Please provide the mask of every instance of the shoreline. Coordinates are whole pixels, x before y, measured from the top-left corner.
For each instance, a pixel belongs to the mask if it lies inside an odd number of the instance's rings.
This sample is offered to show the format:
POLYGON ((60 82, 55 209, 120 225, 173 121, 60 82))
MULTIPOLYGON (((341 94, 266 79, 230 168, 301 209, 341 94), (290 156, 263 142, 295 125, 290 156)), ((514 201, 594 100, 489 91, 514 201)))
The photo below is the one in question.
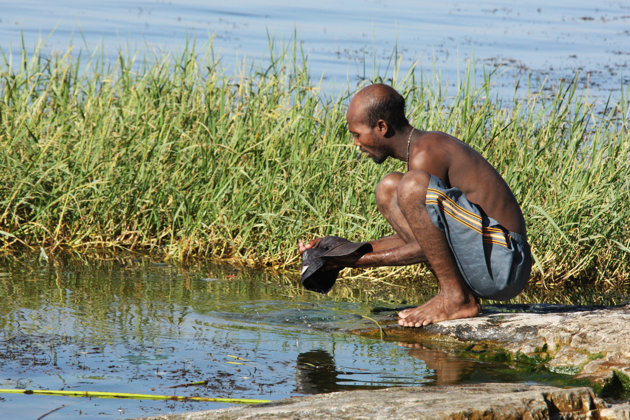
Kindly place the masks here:
MULTIPOLYGON (((515 305, 495 306, 494 311, 487 311, 475 318, 442 322, 419 329, 398 327, 390 324, 385 327, 386 340, 422 343, 448 343, 451 350, 481 360, 504 360, 512 364, 527 364, 557 372, 569 369, 577 376, 591 380, 594 387, 561 387, 505 383, 484 383, 473 385, 446 385, 339 392, 292 398, 248 407, 236 407, 218 410, 151 416, 145 418, 159 420, 244 419, 364 419, 508 418, 591 418, 627 420, 630 416, 630 304, 613 308, 602 308, 537 306, 538 312, 498 312, 502 309, 516 310, 515 305)), ((373 328, 348 332, 369 337, 378 336, 379 332, 373 328)), ((389 319, 381 316, 380 320, 385 323, 389 319)))
MULTIPOLYGON (((478 317, 441 322, 421 328, 400 328, 391 318, 379 317, 386 340, 415 344, 428 343, 446 345, 447 350, 481 361, 503 361, 513 365, 528 365, 546 369, 551 372, 570 375, 577 379, 588 379, 598 389, 603 390, 608 385, 619 380, 626 392, 630 392, 630 303, 623 305, 608 307, 598 307, 559 305, 487 305, 478 317)), ((366 328, 349 331, 354 334, 375 338, 380 336, 380 330, 366 328)))

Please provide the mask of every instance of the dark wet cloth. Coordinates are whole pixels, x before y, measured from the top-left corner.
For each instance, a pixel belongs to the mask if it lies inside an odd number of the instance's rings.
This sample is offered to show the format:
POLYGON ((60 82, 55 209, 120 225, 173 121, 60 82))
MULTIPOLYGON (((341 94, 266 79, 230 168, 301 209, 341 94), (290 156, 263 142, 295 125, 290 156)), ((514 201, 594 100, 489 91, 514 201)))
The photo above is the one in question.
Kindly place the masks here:
POLYGON ((357 243, 349 241, 347 239, 335 236, 326 236, 319 241, 314 247, 308 249, 302 253, 302 270, 301 281, 306 289, 322 293, 326 293, 332 288, 341 269, 348 266, 352 266, 363 254, 373 251, 370 242, 361 242, 357 243), (325 269, 326 266, 330 267, 325 269))
POLYGON ((527 284, 530 274, 532 261, 530 247, 526 240, 520 234, 508 231, 495 220, 486 216, 478 206, 468 201, 464 193, 456 188, 448 188, 441 179, 431 176, 426 196, 426 207, 434 225, 444 232, 461 274, 474 294, 482 298, 505 300, 513 298, 521 292, 527 284))

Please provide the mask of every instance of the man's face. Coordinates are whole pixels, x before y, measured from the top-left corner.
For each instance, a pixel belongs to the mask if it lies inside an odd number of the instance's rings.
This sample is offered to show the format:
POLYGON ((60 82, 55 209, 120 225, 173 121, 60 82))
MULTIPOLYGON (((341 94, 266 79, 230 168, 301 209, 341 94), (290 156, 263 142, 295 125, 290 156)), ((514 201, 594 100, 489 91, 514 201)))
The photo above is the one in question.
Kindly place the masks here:
POLYGON ((375 130, 366 123, 362 117, 362 112, 358 110, 354 103, 351 103, 348 110, 347 117, 348 130, 349 130, 353 138, 353 142, 360 150, 363 153, 370 157, 375 163, 379 164, 383 162, 388 156, 383 148, 383 144, 375 130))

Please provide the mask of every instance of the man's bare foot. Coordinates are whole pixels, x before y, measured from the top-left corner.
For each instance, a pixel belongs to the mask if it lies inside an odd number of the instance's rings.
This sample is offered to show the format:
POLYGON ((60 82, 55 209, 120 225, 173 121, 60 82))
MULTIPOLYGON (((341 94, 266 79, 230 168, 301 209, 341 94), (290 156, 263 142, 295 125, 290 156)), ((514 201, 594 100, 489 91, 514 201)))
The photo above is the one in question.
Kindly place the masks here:
POLYGON ((399 319, 398 324, 407 327, 420 327, 446 320, 474 317, 482 310, 476 298, 471 295, 461 299, 451 299, 441 294, 439 294, 422 305, 415 308, 410 308, 399 312, 399 319))

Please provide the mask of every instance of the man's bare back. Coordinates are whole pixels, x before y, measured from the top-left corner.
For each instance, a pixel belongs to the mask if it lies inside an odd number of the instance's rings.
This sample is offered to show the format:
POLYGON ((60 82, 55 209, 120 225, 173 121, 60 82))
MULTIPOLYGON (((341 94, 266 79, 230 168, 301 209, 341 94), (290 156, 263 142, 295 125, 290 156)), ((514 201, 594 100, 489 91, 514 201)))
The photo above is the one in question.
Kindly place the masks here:
MULTIPOLYGON (((411 127, 404 115, 404 99, 391 87, 379 84, 369 86, 357 93, 350 103, 347 113, 348 128, 357 147, 379 165, 390 156, 408 163, 407 173, 390 173, 379 182, 376 189, 376 199, 379 210, 395 232, 393 235, 370 241, 373 251, 364 255, 354 263, 353 267, 368 267, 402 265, 421 263, 429 264, 437 278, 440 291, 437 295, 422 305, 399 312, 399 324, 403 326, 418 327, 445 320, 476 316, 480 310, 478 297, 508 298, 519 292, 527 281, 531 264, 524 220, 519 206, 510 189, 498 173, 480 154, 458 139, 441 132, 425 132, 411 127), (494 261, 503 252, 520 252, 506 256, 506 260, 516 259, 516 266, 507 267, 508 274, 518 273, 517 279, 503 278, 495 291, 491 272, 479 271, 478 262, 487 260, 490 271, 497 265, 494 261), (484 253, 497 245, 492 258, 484 253), (444 229, 450 222, 453 229, 444 229)), ((300 253, 318 244, 316 239, 305 244, 300 242, 298 248, 300 253)), ((499 265, 498 270, 505 272, 506 268, 499 265)))
POLYGON ((525 222, 520 208, 509 187, 494 167, 487 162, 479 153, 466 144, 452 136, 439 132, 420 132, 410 147, 409 170, 423 170, 443 180, 447 186, 455 187, 464 192, 470 201, 480 206, 488 216, 498 221, 508 230, 525 235, 525 222))

